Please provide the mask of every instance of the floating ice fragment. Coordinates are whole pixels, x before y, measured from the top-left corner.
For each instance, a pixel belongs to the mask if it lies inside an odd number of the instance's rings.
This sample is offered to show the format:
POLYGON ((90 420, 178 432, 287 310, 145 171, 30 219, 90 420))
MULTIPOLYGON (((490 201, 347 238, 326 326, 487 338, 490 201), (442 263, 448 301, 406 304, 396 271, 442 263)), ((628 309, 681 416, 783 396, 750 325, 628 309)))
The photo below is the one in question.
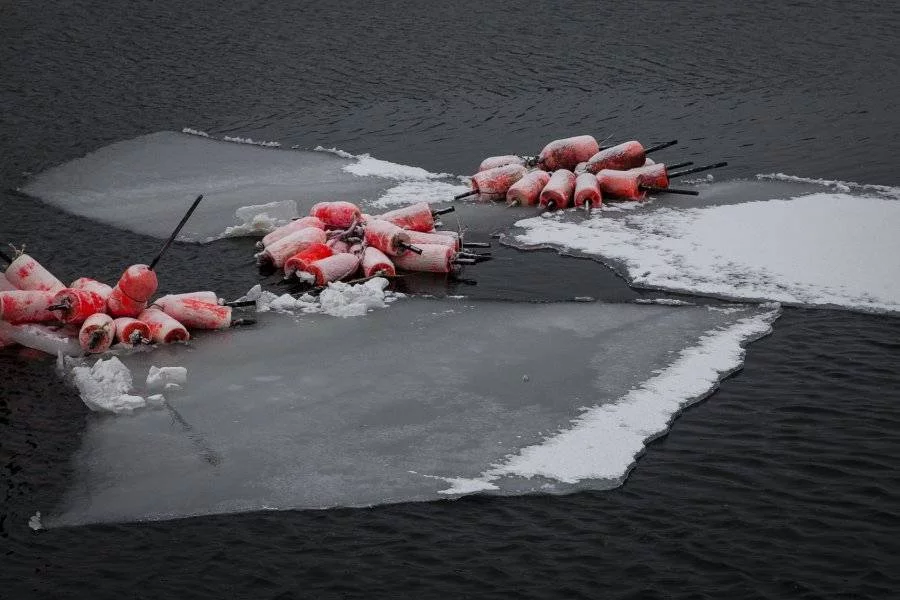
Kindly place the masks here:
POLYGON ((93 367, 77 366, 72 369, 74 380, 82 399, 91 410, 117 413, 130 412, 146 405, 144 397, 130 394, 133 386, 132 372, 116 356, 108 359, 98 359, 93 367))
POLYGON ((28 525, 33 531, 38 531, 43 529, 43 525, 41 519, 41 512, 36 510, 36 513, 29 518, 28 525))
POLYGON ((180 386, 185 384, 187 380, 187 368, 178 366, 172 367, 161 367, 151 366, 146 379, 146 385, 148 390, 169 389, 170 385, 180 386))

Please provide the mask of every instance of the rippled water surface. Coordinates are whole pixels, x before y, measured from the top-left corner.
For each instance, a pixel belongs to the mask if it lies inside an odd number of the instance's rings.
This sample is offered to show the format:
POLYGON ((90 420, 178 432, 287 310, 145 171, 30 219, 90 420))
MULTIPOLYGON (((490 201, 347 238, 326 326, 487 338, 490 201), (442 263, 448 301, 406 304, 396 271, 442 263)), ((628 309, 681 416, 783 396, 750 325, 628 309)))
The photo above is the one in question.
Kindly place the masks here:
MULTIPOLYGON (((277 141, 284 147, 335 147, 440 172, 468 173, 485 154, 535 152, 550 138, 589 132, 602 139, 682 140, 667 158, 732 162, 717 179, 749 178, 768 171, 897 186, 900 137, 895 101, 900 88, 897 3, 734 3, 640 2, 623 6, 581 2, 503 6, 491 3, 219 3, 72 1, 0 6, 0 240, 26 244, 65 281, 87 272, 114 281, 127 257, 153 255, 158 240, 69 215, 12 190, 27 185, 29 175, 137 135, 191 127, 214 134, 277 141)), ((29 515, 63 496, 88 413, 76 393, 53 377, 49 362, 12 349, 0 353, 0 597, 249 597, 530 597, 889 598, 896 595, 900 493, 899 320, 892 317, 789 308, 768 337, 751 345, 744 370, 675 421, 670 434, 651 444, 624 485, 616 490, 557 497, 480 498, 360 509, 214 516, 158 523, 76 527, 33 533, 25 526, 29 515)), ((624 302, 641 296, 601 265, 554 255, 495 248, 498 255, 463 292, 478 299, 557 300, 583 295, 624 302)), ((239 295, 256 281, 248 240, 222 240, 207 246, 177 245, 165 259, 167 289, 215 287, 223 296, 239 295)))

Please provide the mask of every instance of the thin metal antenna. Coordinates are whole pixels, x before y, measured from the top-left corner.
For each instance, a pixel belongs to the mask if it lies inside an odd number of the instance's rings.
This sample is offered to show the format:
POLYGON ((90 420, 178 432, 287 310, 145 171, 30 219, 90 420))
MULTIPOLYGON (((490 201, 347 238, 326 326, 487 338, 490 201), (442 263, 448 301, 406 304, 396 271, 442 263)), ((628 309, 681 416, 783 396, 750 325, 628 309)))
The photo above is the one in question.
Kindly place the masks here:
POLYGON ((204 195, 200 194, 196 199, 183 217, 158 254, 149 265, 149 269, 153 270, 156 265, 163 256, 195 210, 202 199, 204 195))

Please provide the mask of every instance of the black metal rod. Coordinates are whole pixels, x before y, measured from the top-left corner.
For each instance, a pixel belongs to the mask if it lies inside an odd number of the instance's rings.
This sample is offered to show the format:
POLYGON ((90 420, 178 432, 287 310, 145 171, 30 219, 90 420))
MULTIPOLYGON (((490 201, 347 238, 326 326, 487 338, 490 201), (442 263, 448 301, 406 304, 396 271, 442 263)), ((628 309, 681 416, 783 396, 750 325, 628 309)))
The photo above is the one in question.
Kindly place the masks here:
POLYGON ((256 300, 240 300, 242 301, 234 300, 236 301, 225 302, 224 305, 225 306, 236 308, 243 307, 256 306, 256 300))
POLYGON ((666 193, 686 195, 698 196, 699 192, 695 190, 691 190, 671 188, 663 188, 651 186, 645 186, 641 185, 639 189, 652 193, 666 193))
POLYGON ((673 140, 661 143, 654 146, 649 147, 644 150, 645 154, 649 154, 656 151, 672 146, 676 145, 678 142, 678 140, 673 140))
POLYGON ((454 200, 459 200, 468 197, 476 195, 479 193, 478 190, 473 190, 454 196, 454 200))
POLYGON ((61 303, 59 304, 52 305, 47 307, 47 310, 52 311, 63 310, 67 310, 72 307, 65 303, 61 303))
POLYGON ((466 242, 462 244, 462 248, 491 248, 491 242, 466 242))
POLYGON ((458 257, 451 261, 455 264, 468 265, 472 265, 476 264, 477 260, 470 258, 462 258, 458 257))
POLYGON ((252 325, 256 324, 256 320, 251 318, 240 318, 236 319, 233 319, 230 324, 231 327, 252 325))
POLYGON ((408 250, 417 254, 421 255, 423 251, 422 249, 418 247, 404 242, 401 242, 397 245, 401 248, 408 250))
POLYGON ((674 173, 670 173, 668 176, 670 179, 714 169, 723 167, 728 165, 728 163, 723 161, 718 163, 702 166, 687 170, 674 173))
POLYGON ((456 208, 452 206, 446 208, 433 210, 431 212, 433 216, 438 216, 449 213, 453 212, 457 209, 456 208))
POLYGON ((4 252, 0 250, 0 259, 4 260, 6 263, 11 264, 14 260, 4 252))
POLYGON ((168 249, 199 204, 203 197, 202 193, 196 199, 183 217, 158 254, 149 265, 149 269, 153 270, 156 265, 168 249))
POLYGON ((673 170, 685 167, 694 164, 693 161, 686 161, 684 162, 679 163, 672 165, 663 165, 666 167, 667 171, 669 170, 673 170))

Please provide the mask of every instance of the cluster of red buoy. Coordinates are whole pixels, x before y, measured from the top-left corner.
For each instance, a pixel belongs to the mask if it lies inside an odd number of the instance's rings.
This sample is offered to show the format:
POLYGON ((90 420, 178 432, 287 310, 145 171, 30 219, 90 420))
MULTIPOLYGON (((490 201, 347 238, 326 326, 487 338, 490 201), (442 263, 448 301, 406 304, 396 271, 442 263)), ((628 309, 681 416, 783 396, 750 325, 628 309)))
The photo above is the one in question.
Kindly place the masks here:
POLYGON ((605 198, 625 200, 644 200, 650 193, 669 193, 697 195, 696 191, 669 187, 672 179, 725 166, 725 161, 691 169, 676 171, 694 163, 686 161, 672 166, 655 162, 646 155, 677 144, 677 139, 646 148, 637 141, 629 141, 603 148, 590 134, 551 141, 536 158, 513 155, 496 156, 485 159, 471 178, 471 191, 458 195, 456 199, 477 195, 491 199, 506 199, 510 205, 539 206, 549 209, 562 209, 570 207, 598 208, 605 198))
POLYGON ((257 245, 261 250, 256 256, 259 264, 283 270, 285 278, 295 277, 318 286, 360 275, 366 278, 377 276, 395 276, 398 270, 441 273, 450 273, 459 265, 469 265, 491 259, 489 254, 468 252, 473 247, 490 247, 489 243, 464 243, 458 232, 435 229, 435 217, 453 211, 452 207, 434 211, 428 203, 423 202, 377 215, 363 214, 358 206, 349 201, 320 202, 311 208, 310 215, 295 220, 267 234, 257 245))

